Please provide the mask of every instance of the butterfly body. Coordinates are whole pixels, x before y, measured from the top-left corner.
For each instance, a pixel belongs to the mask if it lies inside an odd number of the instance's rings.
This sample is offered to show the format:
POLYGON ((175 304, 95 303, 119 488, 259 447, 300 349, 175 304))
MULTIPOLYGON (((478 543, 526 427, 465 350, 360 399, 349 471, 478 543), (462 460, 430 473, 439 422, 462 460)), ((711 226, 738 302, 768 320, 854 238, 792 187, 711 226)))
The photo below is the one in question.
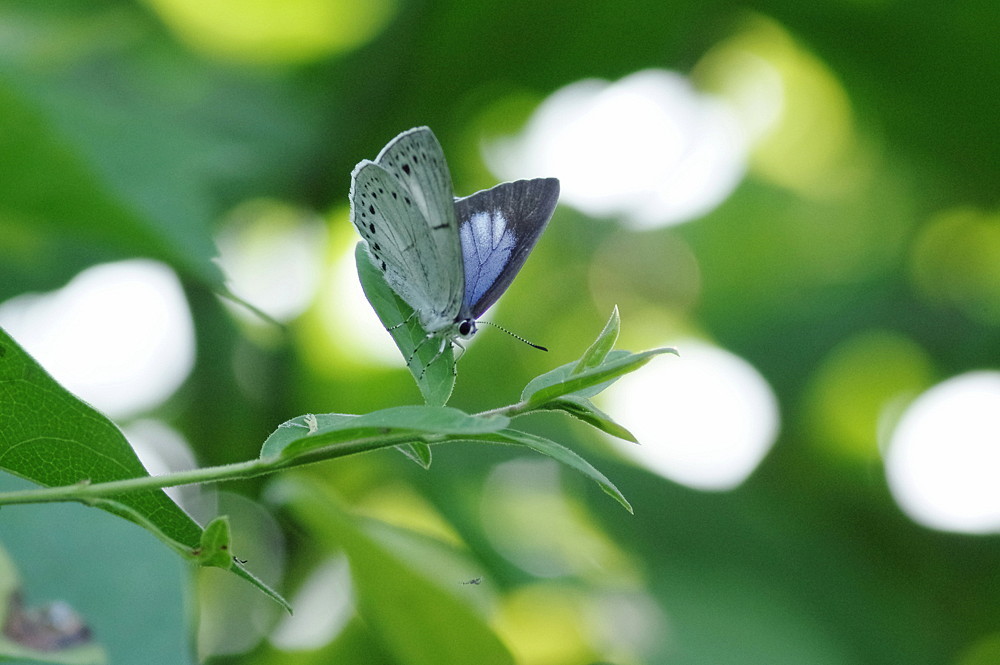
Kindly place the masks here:
POLYGON ((441 339, 442 350, 447 343, 471 337, 476 332, 476 321, 504 292, 522 266, 555 209, 559 191, 558 179, 545 178, 504 183, 463 198, 454 199, 451 178, 440 144, 428 127, 419 127, 400 134, 381 151, 374 161, 362 160, 352 174, 351 219, 365 241, 374 265, 381 271, 390 287, 412 308, 427 336, 441 339))

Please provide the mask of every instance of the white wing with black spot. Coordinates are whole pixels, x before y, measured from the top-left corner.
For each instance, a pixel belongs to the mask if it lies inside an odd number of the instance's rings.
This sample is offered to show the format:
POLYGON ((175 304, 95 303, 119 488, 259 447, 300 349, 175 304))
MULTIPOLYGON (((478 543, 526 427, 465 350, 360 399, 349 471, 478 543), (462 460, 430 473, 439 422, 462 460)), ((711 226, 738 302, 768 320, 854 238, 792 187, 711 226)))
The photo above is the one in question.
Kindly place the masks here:
POLYGON ((450 174, 440 145, 429 128, 421 127, 400 134, 381 151, 375 161, 364 160, 354 169, 350 196, 352 221, 365 240, 374 263, 382 270, 390 287, 416 311, 422 326, 430 334, 452 327, 461 308, 464 289, 463 264, 450 174))

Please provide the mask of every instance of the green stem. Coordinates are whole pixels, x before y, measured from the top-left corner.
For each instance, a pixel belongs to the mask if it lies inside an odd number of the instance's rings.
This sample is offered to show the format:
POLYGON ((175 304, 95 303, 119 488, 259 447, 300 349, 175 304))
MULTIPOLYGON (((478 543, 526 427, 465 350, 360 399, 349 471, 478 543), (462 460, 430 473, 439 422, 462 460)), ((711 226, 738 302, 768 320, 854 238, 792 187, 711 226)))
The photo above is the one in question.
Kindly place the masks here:
POLYGON ((501 415, 513 418, 527 411, 531 410, 531 406, 529 401, 523 401, 517 403, 476 413, 475 416, 488 416, 501 415))
MULTIPOLYGON (((0 506, 18 504, 76 501, 86 503, 92 503, 100 499, 133 492, 148 491, 184 485, 250 478, 274 472, 281 469, 305 465, 413 441, 415 437, 410 435, 370 437, 308 450, 296 456, 267 459, 257 459, 225 465, 182 471, 155 476, 148 476, 97 483, 85 481, 70 485, 0 493, 0 506)), ((440 437, 428 436, 423 438, 428 443, 433 443, 440 437)))

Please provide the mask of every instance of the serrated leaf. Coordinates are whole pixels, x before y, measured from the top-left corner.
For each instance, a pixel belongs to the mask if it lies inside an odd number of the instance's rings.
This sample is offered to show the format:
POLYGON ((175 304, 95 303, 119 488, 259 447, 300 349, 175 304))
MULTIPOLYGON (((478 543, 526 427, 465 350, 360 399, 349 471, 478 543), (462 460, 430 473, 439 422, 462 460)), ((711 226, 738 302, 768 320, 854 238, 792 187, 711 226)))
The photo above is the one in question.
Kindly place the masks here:
POLYGON ((572 371, 574 375, 601 364, 614 347, 620 333, 620 319, 617 304, 613 309, 611 316, 602 331, 577 362, 572 371))
POLYGON ((439 406, 446 404, 452 393, 456 379, 454 351, 450 343, 441 351, 439 340, 429 339, 411 308, 392 290, 372 263, 363 243, 358 243, 355 250, 355 256, 360 281, 366 297, 394 341, 428 405, 439 406))
POLYGON ((521 401, 529 403, 528 410, 539 408, 546 402, 564 395, 575 394, 585 397, 591 397, 599 393, 620 377, 641 367, 654 357, 666 353, 677 353, 674 349, 665 347, 637 353, 620 350, 610 352, 602 364, 576 374, 572 373, 577 363, 570 363, 532 379, 522 392, 521 401))
POLYGON ((384 409, 361 415, 335 414, 315 414, 307 417, 316 419, 312 425, 306 422, 307 416, 295 418, 279 426, 262 445, 261 457, 292 456, 333 444, 370 438, 371 442, 358 450, 369 450, 389 445, 400 445, 393 439, 403 435, 413 435, 414 439, 429 435, 473 436, 478 434, 497 431, 509 425, 510 419, 504 416, 472 416, 452 407, 411 405, 384 409))
POLYGON ((639 443, 634 435, 627 429, 613 420, 610 416, 601 410, 588 399, 575 395, 567 395, 546 403, 542 408, 549 410, 563 411, 611 435, 635 443, 639 443))
POLYGON ((561 463, 581 473, 598 484, 602 490, 611 496, 632 514, 634 510, 624 496, 608 478, 583 458, 573 451, 549 439, 519 430, 506 429, 498 433, 482 436, 480 440, 498 443, 505 443, 525 446, 552 458, 561 463))
MULTIPOLYGON (((46 487, 70 486, 79 483, 99 483, 149 476, 124 436, 114 423, 67 391, 47 373, 0 327, 0 469, 46 487)), ((149 531, 181 555, 187 558, 200 546, 203 529, 161 490, 134 492, 93 500, 92 505, 133 522, 149 531)), ((280 598, 252 576, 241 575, 273 597, 280 598)))

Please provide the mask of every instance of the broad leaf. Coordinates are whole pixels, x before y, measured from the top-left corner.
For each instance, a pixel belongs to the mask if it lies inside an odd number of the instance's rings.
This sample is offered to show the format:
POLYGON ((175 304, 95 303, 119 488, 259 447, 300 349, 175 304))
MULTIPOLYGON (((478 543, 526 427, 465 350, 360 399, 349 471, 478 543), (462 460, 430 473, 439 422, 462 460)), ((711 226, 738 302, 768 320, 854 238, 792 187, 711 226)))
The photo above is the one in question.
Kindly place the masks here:
MULTIPOLYGON (((79 483, 97 483, 149 476, 120 430, 109 420, 60 386, 4 331, 0 330, 0 469, 47 487, 67 486, 79 483)), ((200 547, 203 529, 161 490, 135 492, 93 500, 91 504, 136 523, 150 531, 187 559, 200 547)), ((235 566, 230 569, 288 607, 274 591, 261 584, 249 572, 235 566)))

